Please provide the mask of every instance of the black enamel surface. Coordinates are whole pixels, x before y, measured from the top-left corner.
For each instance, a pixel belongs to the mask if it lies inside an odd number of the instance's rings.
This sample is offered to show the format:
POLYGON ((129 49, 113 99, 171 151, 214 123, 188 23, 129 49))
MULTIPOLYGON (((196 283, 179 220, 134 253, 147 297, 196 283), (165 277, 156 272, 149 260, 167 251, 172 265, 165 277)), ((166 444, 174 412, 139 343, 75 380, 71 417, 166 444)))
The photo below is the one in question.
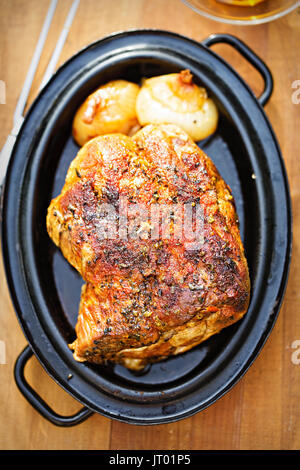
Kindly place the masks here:
POLYGON ((8 172, 3 203, 3 251, 8 282, 18 318, 31 347, 45 369, 65 390, 90 409, 115 419, 138 424, 152 424, 178 420, 204 409, 230 389, 246 371, 257 355, 273 327, 282 299, 287 278, 291 245, 291 216, 288 186, 280 150, 269 122, 260 104, 248 87, 230 66, 205 46, 173 33, 154 31, 135 31, 128 33, 120 33, 93 44, 72 58, 58 71, 30 109, 18 138, 8 172), (135 374, 120 366, 98 366, 75 362, 66 343, 73 340, 82 280, 54 246, 46 233, 45 216, 50 200, 60 192, 67 169, 78 149, 70 134, 72 118, 78 106, 96 87, 110 79, 123 78, 139 82, 141 78, 180 70, 189 67, 198 83, 204 85, 219 107, 220 120, 217 132, 199 145, 212 158, 225 180, 231 187, 235 198, 242 236, 249 265, 252 288, 249 312, 240 322, 224 330, 189 352, 151 366, 141 374, 135 374))

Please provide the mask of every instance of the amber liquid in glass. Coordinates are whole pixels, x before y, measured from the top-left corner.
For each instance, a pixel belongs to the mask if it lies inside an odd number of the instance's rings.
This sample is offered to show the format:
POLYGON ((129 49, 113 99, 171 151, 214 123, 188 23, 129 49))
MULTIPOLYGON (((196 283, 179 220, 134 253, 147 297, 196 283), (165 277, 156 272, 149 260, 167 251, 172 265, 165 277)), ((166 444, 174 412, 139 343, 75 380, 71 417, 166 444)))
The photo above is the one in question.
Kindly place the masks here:
POLYGON ((266 0, 217 0, 218 2, 223 3, 229 4, 237 6, 254 6, 266 0))

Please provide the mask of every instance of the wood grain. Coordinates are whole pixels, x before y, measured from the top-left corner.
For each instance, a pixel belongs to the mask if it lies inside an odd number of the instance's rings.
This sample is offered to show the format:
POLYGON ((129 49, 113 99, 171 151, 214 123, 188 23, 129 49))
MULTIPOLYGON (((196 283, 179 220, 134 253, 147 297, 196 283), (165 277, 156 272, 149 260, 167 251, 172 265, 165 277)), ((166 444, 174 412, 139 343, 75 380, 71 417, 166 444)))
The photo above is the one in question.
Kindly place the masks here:
MULTIPOLYGON (((223 449, 300 449, 300 365, 292 361, 293 342, 300 339, 300 168, 299 149, 300 145, 299 120, 300 105, 292 103, 292 82, 300 78, 299 46, 300 10, 274 22, 258 26, 246 27, 225 25, 202 18, 178 0, 81 0, 77 13, 59 61, 59 65, 84 46, 114 31, 136 28, 154 28, 170 30, 200 40, 212 33, 225 32, 236 35, 254 49, 271 68, 275 81, 275 89, 271 100, 266 107, 266 112, 273 126, 282 150, 289 178, 293 208, 294 228, 293 256, 285 299, 275 326, 260 355, 245 375, 233 389, 208 409, 194 416, 176 423, 156 426, 137 426, 124 424, 96 415, 74 428, 58 428, 47 422, 29 405, 16 388, 13 376, 14 361, 26 342, 15 315, 7 288, 2 261, 0 267, 0 340, 6 343, 6 364, 0 364, 0 449, 223 449)), ((0 104, 0 145, 2 146, 12 126, 12 117, 49 4, 47 0, 0 0, 0 79, 6 83, 6 104, 0 104)), ((80 406, 49 377, 34 357, 25 369, 28 380, 57 412, 67 414, 75 412, 80 406)), ((28 101, 28 107, 38 93, 40 82, 72 1, 65 0, 59 2, 28 101)), ((256 94, 260 93, 263 83, 255 70, 234 51, 227 46, 216 46, 214 50, 228 60, 250 85, 256 94)))

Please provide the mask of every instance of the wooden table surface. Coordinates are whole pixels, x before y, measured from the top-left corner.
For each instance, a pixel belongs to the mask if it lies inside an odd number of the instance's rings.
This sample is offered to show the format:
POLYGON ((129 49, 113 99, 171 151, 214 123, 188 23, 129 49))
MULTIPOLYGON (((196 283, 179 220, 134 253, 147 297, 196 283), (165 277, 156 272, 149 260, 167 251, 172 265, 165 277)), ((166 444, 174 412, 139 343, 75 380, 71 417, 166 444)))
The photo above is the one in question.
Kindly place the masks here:
MULTIPOLYGON (((300 241, 300 117, 300 95, 292 102, 292 83, 300 78, 300 9, 279 20, 262 25, 246 27, 226 25, 203 18, 187 7, 179 0, 81 0, 78 10, 60 58, 59 65, 84 46, 114 31, 136 28, 152 28, 167 29, 200 41, 211 33, 224 32, 234 34, 244 41, 265 60, 273 72, 275 84, 274 93, 265 110, 277 135, 283 154, 289 178, 293 207, 294 229, 293 253, 288 284, 283 305, 273 331, 255 362, 234 388, 212 406, 192 417, 171 424, 151 426, 139 426, 124 424, 96 414, 80 425, 70 428, 58 428, 44 419, 30 406, 17 389, 13 377, 13 369, 16 358, 26 343, 13 309, 6 283, 2 262, 0 268, 0 345, 5 348, 5 357, 0 358, 0 449, 103 449, 186 449, 230 449, 300 449, 300 241)), ((11 130, 13 114, 49 4, 49 0, 0 0, 0 79, 6 84, 6 104, 0 104, 0 147, 11 130)), ((82 406, 60 388, 46 373, 36 359, 32 357, 26 369, 26 376, 32 385, 58 413, 69 415, 82 406)), ((59 1, 28 101, 29 105, 38 92, 40 82, 71 4, 71 0, 59 1)), ((258 94, 261 90, 262 82, 256 71, 230 47, 222 45, 213 49, 231 63, 258 94)))

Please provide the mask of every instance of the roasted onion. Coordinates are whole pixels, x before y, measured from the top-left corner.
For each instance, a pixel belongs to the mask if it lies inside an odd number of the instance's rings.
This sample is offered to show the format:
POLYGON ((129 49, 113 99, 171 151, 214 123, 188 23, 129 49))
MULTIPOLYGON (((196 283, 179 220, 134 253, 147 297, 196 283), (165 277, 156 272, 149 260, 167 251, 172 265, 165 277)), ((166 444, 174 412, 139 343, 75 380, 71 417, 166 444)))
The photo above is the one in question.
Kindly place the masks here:
POLYGON ((136 98, 140 88, 137 84, 124 80, 113 80, 101 86, 87 98, 78 110, 74 118, 72 131, 75 141, 81 146, 94 137, 105 134, 116 133, 130 134, 135 129, 136 131, 139 127, 136 115, 136 98))
POLYGON ((136 104, 136 111, 139 122, 143 126, 151 123, 156 124, 168 123, 177 125, 187 132, 194 141, 198 141, 207 137, 216 130, 218 119, 218 113, 217 108, 212 99, 208 97, 205 89, 196 85, 193 81, 193 77, 189 70, 184 70, 179 73, 174 73, 145 79, 138 94, 136 104))

